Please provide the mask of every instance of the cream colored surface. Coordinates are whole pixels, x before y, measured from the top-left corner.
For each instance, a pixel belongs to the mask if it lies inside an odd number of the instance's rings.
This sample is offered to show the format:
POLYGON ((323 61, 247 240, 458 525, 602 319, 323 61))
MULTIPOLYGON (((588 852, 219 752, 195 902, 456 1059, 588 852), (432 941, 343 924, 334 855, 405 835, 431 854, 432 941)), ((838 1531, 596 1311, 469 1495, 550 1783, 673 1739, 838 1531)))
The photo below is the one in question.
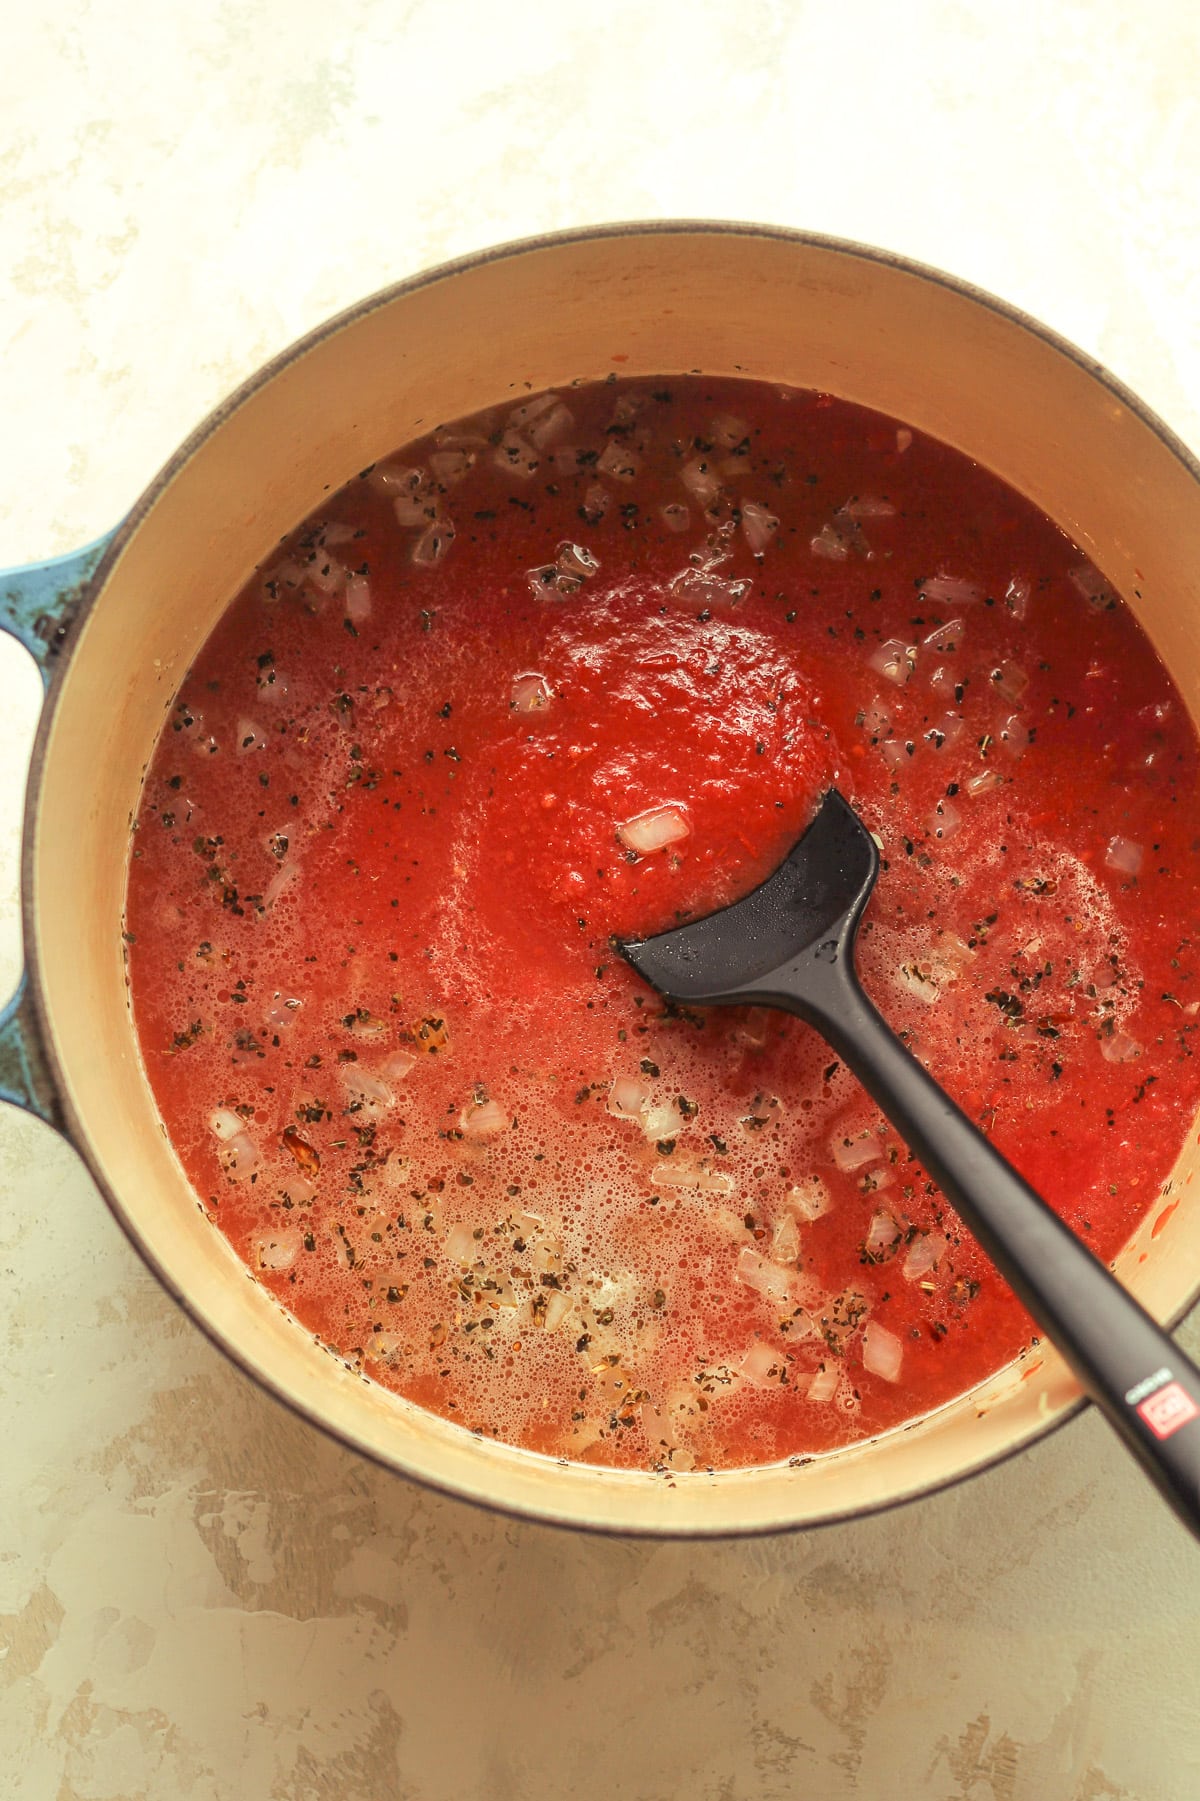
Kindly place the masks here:
MULTIPOLYGON (((545 1793, 734 1801, 799 1794, 985 1801, 1190 1801, 1200 1776, 1192 1674, 1200 1648, 1197 1556, 1092 1419, 954 1493, 860 1525, 745 1545, 653 1547, 567 1537, 481 1515, 386 1477, 297 1424, 225 1366, 144 1275, 71 1158, 42 1128, 8 1115, 0 1123, 0 1425, 0 1796, 128 1801, 141 1797, 517 1797, 545 1793)), ((0 192, 4 256, 0 563, 68 547, 112 523, 164 455, 235 379, 328 312, 421 263, 524 231, 633 214, 754 215, 876 241, 952 268, 1032 310, 1100 356, 1200 446, 1200 33, 1185 8, 1057 7, 1052 17, 988 7, 620 6, 348 5, 335 27, 318 7, 109 4, 9 22, 0 192)), ((14 797, 34 684, 6 645, 0 739, 14 797)))

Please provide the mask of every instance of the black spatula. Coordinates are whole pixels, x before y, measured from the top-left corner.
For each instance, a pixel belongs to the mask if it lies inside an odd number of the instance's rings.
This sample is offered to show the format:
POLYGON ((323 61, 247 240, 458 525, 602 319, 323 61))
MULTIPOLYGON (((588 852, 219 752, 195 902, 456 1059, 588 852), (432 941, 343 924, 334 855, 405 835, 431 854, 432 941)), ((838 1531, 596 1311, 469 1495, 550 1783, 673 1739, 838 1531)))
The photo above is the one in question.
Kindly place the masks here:
POLYGON ((886 1024, 859 985, 852 958, 858 926, 879 870, 876 844, 843 797, 831 789, 801 840, 769 879, 735 905, 656 937, 619 944, 621 954, 668 999, 696 1005, 755 1004, 781 1008, 804 1019, 828 1041, 900 1132, 1183 1521, 1200 1537, 1200 1372, 956 1106, 886 1024))

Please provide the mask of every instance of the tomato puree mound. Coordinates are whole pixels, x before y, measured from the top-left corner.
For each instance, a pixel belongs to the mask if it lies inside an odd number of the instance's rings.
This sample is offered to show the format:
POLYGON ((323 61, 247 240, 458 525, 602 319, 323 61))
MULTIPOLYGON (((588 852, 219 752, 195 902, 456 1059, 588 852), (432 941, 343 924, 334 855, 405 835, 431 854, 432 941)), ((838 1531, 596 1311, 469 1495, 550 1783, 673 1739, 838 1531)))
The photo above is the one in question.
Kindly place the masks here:
POLYGON ((902 1423, 960 1394, 1029 1345, 1033 1326, 928 1177, 828 1047, 798 1021, 762 1010, 692 1010, 663 1004, 613 952, 613 935, 651 933, 735 899, 772 871, 836 784, 882 843, 882 870, 860 937, 863 984, 920 1058, 1101 1257, 1111 1257, 1158 1194, 1196 1109, 1200 847, 1193 825, 1197 740, 1177 693, 1129 610, 1060 530, 990 474, 902 424, 827 397, 748 382, 677 377, 571 386, 446 426, 363 472, 269 555, 212 634, 178 694, 147 774, 132 846, 125 925, 132 1000, 145 1066, 170 1137, 204 1207, 260 1281, 316 1336, 377 1381, 469 1429, 563 1458, 649 1468, 738 1467, 824 1451, 902 1423))

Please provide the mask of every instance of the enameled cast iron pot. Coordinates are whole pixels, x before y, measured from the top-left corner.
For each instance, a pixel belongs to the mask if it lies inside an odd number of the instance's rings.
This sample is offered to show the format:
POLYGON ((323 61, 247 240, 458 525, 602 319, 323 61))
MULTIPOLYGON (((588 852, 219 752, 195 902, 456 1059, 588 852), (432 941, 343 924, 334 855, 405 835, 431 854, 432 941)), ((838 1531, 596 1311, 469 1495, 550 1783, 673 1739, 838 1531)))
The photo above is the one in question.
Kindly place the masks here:
MULTIPOLYGON (((674 1477, 583 1468, 478 1439, 364 1381, 320 1348, 251 1277, 204 1215, 165 1136, 140 1061, 125 988, 120 926, 130 831, 143 771, 178 686, 219 615, 269 547, 358 470, 433 424, 572 379, 691 371, 742 375, 824 390, 894 415, 985 464, 1057 520, 1133 605, 1196 718, 1200 720, 1200 468, 1170 432, 1114 380, 1063 342, 995 300, 889 255, 833 241, 749 226, 652 223, 532 240, 438 268, 364 302, 262 370, 186 442, 112 537, 58 563, 0 578, 0 619, 35 655, 49 682, 29 786, 22 874, 27 983, 0 1021, 0 1093, 53 1122, 76 1147, 135 1247, 208 1335, 277 1397, 379 1462, 462 1497, 564 1525, 646 1533, 704 1535, 794 1528, 859 1514, 939 1488, 1022 1447, 1081 1405, 1073 1379, 1044 1345, 981 1387, 902 1431, 792 1467, 674 1477)), ((1164 1192, 1115 1267, 1158 1319, 1174 1323, 1200 1290, 1200 1208, 1187 1193, 1198 1159, 1196 1126, 1164 1192)))

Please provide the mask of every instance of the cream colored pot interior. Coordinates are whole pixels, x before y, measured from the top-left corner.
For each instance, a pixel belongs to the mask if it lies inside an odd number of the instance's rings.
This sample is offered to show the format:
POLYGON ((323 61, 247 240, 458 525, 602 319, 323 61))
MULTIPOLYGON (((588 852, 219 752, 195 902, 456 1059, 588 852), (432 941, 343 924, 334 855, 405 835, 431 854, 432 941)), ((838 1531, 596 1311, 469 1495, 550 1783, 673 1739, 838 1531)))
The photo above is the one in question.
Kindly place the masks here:
MULTIPOLYGON (((143 769, 177 686, 215 620, 261 556, 330 490, 428 424, 573 378, 686 371, 741 374, 827 390, 898 416, 991 467, 1057 519, 1133 603, 1197 717, 1200 713, 1200 489, 1177 447, 1070 354, 1003 311, 933 277, 864 252, 763 231, 640 228, 536 244, 443 271, 384 296, 284 361, 197 435, 142 506, 78 635, 45 738, 40 798, 29 856, 29 943, 46 1024, 76 1139, 127 1227, 161 1275, 217 1340, 287 1401, 381 1461, 462 1495, 566 1523, 639 1531, 709 1533, 790 1527, 866 1510, 939 1485, 1014 1449, 1072 1405, 1077 1391, 1055 1355, 1039 1352, 973 1394, 902 1432, 793 1468, 682 1477, 586 1470, 478 1440, 401 1402, 346 1370, 279 1310, 204 1219, 166 1140, 141 1071, 127 1003, 119 933, 130 825, 143 769)), ((1172 1205, 1193 1181, 1195 1132, 1163 1199, 1147 1193, 1148 1223, 1118 1264, 1122 1276, 1160 1318, 1175 1318, 1200 1286, 1200 1210, 1172 1205)))

